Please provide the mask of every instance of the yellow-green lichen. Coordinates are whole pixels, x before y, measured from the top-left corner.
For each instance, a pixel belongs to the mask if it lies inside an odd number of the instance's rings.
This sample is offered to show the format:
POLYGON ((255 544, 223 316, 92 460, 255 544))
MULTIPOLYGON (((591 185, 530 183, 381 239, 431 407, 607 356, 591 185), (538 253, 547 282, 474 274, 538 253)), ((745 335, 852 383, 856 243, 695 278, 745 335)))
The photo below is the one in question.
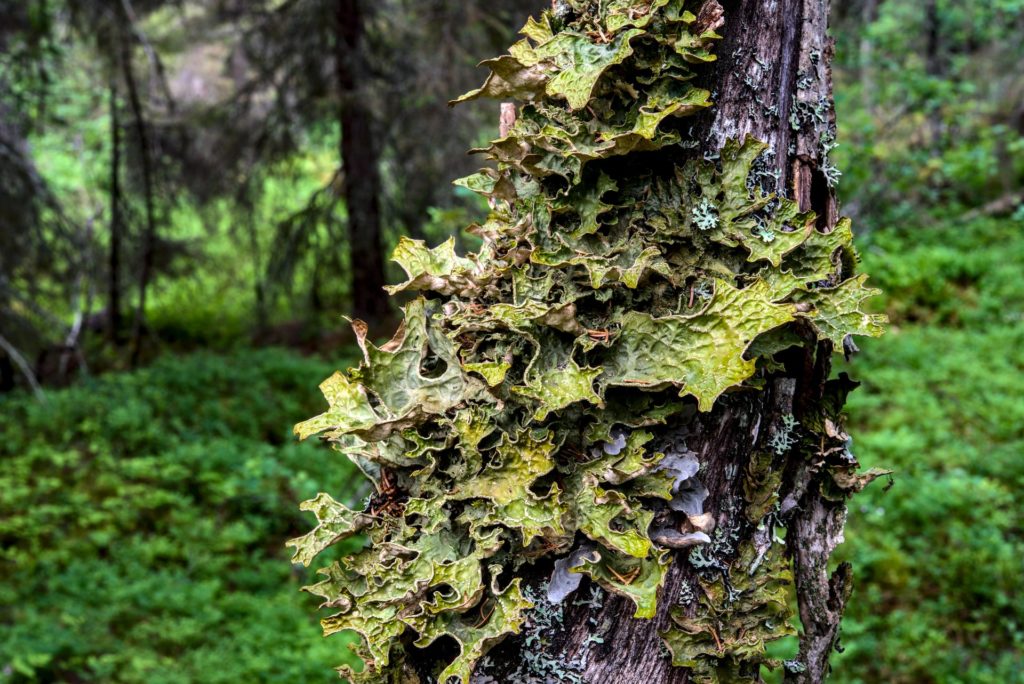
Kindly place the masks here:
MULTIPOLYGON (((484 242, 478 254, 458 256, 452 240, 432 249, 412 239, 400 242, 394 257, 408 277, 391 292, 425 292, 404 306, 404 323, 391 341, 379 347, 367 341, 365 325, 354 323, 364 357, 359 367, 324 381, 328 411, 295 427, 300 438, 320 434, 355 462, 376 486, 364 510, 353 511, 323 494, 303 507, 317 514, 317 528, 294 541, 295 561, 309 565, 326 549, 354 536, 366 542, 320 570, 323 580, 309 588, 333 614, 322 621, 326 635, 349 629, 360 634, 364 670, 344 673, 355 682, 394 681, 405 657, 445 636, 455 641, 458 654, 433 675, 467 684, 477 662, 501 639, 521 630, 535 604, 520 575, 525 564, 565 556, 582 537, 588 549, 570 569, 633 601, 637 618, 653 617, 672 556, 649 531, 656 513, 695 515, 708 493, 693 477, 698 465, 689 452, 672 450, 655 438, 662 424, 713 408, 726 391, 759 387, 757 374, 772 366, 772 354, 793 344, 790 328, 802 326, 840 345, 848 334, 879 334, 881 320, 862 311, 862 300, 873 292, 848 267, 856 263, 848 221, 826 235, 815 228, 816 217, 761 187, 766 145, 753 139, 731 140, 717 154, 693 159, 690 117, 711 105, 710 93, 693 84, 703 65, 714 59, 715 32, 697 27, 695 3, 678 0, 579 1, 529 22, 509 55, 485 63, 493 72, 481 89, 465 96, 514 98, 522 104, 508 134, 481 151, 496 166, 457 182, 487 197, 493 212, 473 230, 484 242)), ((745 546, 729 572, 723 557, 737 554, 731 527, 719 527, 707 553, 693 551, 690 561, 731 578, 728 596, 712 581, 695 619, 678 614, 666 638, 678 663, 707 679, 764 662, 764 643, 788 632, 782 588, 789 577, 774 548, 756 566, 745 546)), ((750 502, 730 515, 764 517, 776 504, 777 479, 767 452, 747 472, 750 502)), ((859 486, 855 474, 835 470, 837 491, 859 486)), ((701 530, 687 542, 711 539, 701 530)))

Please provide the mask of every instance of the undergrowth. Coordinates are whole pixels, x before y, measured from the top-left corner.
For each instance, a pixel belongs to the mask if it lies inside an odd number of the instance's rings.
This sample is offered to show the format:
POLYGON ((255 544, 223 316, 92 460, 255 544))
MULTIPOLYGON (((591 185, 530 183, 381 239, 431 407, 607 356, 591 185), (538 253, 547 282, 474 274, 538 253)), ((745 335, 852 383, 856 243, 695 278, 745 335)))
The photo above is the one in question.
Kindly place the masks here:
POLYGON ((895 485, 888 491, 877 483, 854 502, 842 557, 856 566, 855 593, 843 625, 844 652, 835 658, 836 682, 866 684, 873 682, 967 684, 1020 682, 1024 667, 1024 599, 1019 590, 1024 544, 1024 518, 1018 497, 1024 486, 1024 323, 1024 284, 1018 275, 1024 252, 1022 222, 1004 219, 962 220, 951 210, 944 217, 912 227, 876 232, 865 244, 865 265, 882 289, 894 326, 884 339, 866 341, 855 365, 865 385, 850 397, 854 450, 866 467, 882 466, 896 470, 895 485))
POLYGON ((283 543, 305 526, 295 504, 324 488, 351 491, 348 462, 314 458, 315 447, 292 442, 289 425, 316 406, 314 383, 330 365, 276 350, 163 359, 143 372, 111 374, 66 390, 48 392, 45 405, 26 397, 0 400, 0 682, 144 682, 148 684, 336 681, 329 670, 346 651, 319 639, 319 628, 296 591, 307 579, 299 569, 290 569, 283 543))

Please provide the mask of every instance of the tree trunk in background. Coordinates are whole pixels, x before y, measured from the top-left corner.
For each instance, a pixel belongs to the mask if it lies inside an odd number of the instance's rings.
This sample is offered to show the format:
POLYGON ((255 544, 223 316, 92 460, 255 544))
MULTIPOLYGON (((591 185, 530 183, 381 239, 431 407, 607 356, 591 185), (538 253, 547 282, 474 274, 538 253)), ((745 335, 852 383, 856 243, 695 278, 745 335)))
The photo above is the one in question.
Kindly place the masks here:
POLYGON ((120 344, 121 320, 121 284, 120 280, 123 227, 121 208, 121 195, 120 176, 121 136, 119 114, 119 98, 116 78, 112 76, 109 91, 109 103, 111 122, 110 130, 112 150, 110 166, 110 239, 108 261, 108 332, 110 341, 116 345, 120 344))
POLYGON ((860 56, 860 62, 859 66, 863 106, 867 112, 873 113, 875 105, 875 84, 874 43, 869 34, 870 27, 877 18, 880 0, 864 0, 861 15, 861 34, 859 50, 860 56))
POLYGON ((340 99, 341 159, 344 174, 343 193, 347 205, 349 249, 352 291, 352 312, 354 317, 370 322, 380 321, 389 313, 388 296, 383 289, 385 282, 383 248, 381 242, 379 151, 374 133, 372 114, 365 100, 366 93, 359 88, 366 80, 368 72, 364 50, 365 18, 359 0, 336 0, 336 76, 340 99))
MULTIPOLYGON (((944 78, 944 71, 941 53, 941 21, 937 5, 937 0, 926 0, 925 7, 926 59, 926 72, 931 79, 940 80, 944 78)), ((929 143, 937 154, 939 154, 942 135, 942 126, 941 111, 938 104, 934 103, 927 108, 930 131, 930 138, 929 143)))
POLYGON ((132 63, 132 45, 130 40, 123 39, 120 59, 129 97, 129 102, 133 115, 142 175, 146 225, 142 242, 141 264, 138 282, 138 301, 133 323, 131 362, 132 367, 136 366, 140 360, 148 285, 151 278, 155 254, 156 231, 157 233, 152 172, 152 152, 145 118, 132 63))
MULTIPOLYGON (((697 139, 705 141, 703 153, 715 154, 728 139, 740 139, 749 134, 772 145, 779 191, 797 200, 802 210, 814 209, 820 217, 819 229, 832 230, 839 215, 826 153, 835 133, 831 74, 832 44, 827 35, 829 0, 736 0, 724 3, 725 19, 713 81, 703 85, 714 92, 717 105, 695 128, 697 139)), ((493 650, 473 682, 505 682, 523 660, 547 654, 561 663, 578 663, 578 681, 594 684, 682 684, 690 681, 690 669, 672 667, 658 634, 669 626, 669 610, 676 604, 693 614, 697 603, 680 598, 688 591, 699 590, 694 567, 687 562, 689 550, 678 551, 661 596, 656 619, 633 620, 633 602, 601 592, 595 601, 584 601, 592 591, 588 579, 564 604, 564 619, 545 630, 543 639, 531 638, 529 623, 521 636, 510 638, 493 650)), ((820 411, 832 352, 829 344, 816 342, 813 334, 787 357, 785 366, 761 393, 736 393, 684 427, 687 445, 707 468, 704 483, 711 493, 704 508, 715 516, 718 527, 735 530, 735 549, 747 539, 764 548, 773 532, 750 525, 734 506, 744 500, 744 473, 754 451, 764 452, 787 416, 801 420, 820 411)), ((823 480, 812 462, 791 451, 784 457, 779 522, 787 528, 786 549, 792 561, 802 627, 798 665, 786 674, 786 682, 806 683, 821 682, 828 672, 828 658, 837 641, 840 619, 851 587, 850 570, 845 564, 830 576, 827 566, 831 552, 841 540, 846 511, 845 503, 825 499, 820 490, 823 480)), ((551 565, 536 569, 534 592, 541 595, 551 565)))

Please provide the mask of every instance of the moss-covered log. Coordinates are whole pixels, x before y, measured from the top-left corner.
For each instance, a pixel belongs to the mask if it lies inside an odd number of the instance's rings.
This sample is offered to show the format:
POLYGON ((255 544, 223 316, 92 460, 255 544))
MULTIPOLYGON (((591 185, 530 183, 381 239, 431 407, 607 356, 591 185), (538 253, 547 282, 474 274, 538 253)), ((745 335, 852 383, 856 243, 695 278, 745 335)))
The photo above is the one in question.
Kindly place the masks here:
POLYGON ((361 467, 377 488, 363 510, 352 511, 324 494, 308 504, 320 524, 295 542, 296 560, 308 564, 329 546, 362 534, 368 543, 323 569, 324 580, 311 588, 334 613, 324 620, 325 632, 357 631, 367 669, 347 675, 357 682, 757 682, 763 667, 783 667, 794 682, 819 682, 825 676, 851 580, 848 567, 828 575, 827 558, 842 535, 846 499, 875 475, 858 475, 839 411, 853 382, 829 378, 832 349, 852 351, 851 335, 878 335, 883 321, 860 308, 871 293, 858 273, 849 221, 839 219, 834 189, 839 174, 827 161, 834 139, 826 1, 556 0, 552 10, 529 22, 509 54, 485 63, 493 72, 482 87, 460 99, 490 96, 518 103, 503 111, 503 137, 481 151, 495 165, 457 182, 486 196, 494 211, 475 231, 484 243, 478 254, 459 256, 450 242, 434 248, 404 240, 394 257, 409 276, 391 291, 424 293, 405 307, 405 323, 389 344, 376 348, 356 322, 365 357, 360 367, 324 382, 330 410, 296 428, 301 436, 323 434, 361 467), (801 617, 800 653, 783 665, 766 655, 766 644, 795 632, 789 611, 794 590, 801 617))

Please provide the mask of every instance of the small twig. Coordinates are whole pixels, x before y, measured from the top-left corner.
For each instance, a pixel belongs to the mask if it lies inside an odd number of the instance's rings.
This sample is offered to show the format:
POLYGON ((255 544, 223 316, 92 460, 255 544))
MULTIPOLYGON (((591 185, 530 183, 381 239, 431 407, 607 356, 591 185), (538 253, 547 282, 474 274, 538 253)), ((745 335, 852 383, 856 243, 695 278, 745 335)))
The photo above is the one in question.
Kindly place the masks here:
POLYGON ((153 81, 159 84, 169 110, 173 113, 174 109, 174 102, 161 60, 145 34, 138 25, 138 19, 131 4, 130 0, 121 0, 122 9, 129 22, 131 30, 143 48, 149 62, 153 81))
POLYGON ((723 646, 719 636, 717 632, 713 627, 708 627, 711 633, 716 644, 717 649, 719 653, 723 652, 723 646))
POLYGON ((613 568, 609 567, 608 570, 621 582, 626 585, 630 585, 640 575, 640 568, 638 567, 624 576, 620 574, 613 568))
POLYGON ((496 606, 492 604, 489 611, 485 614, 483 614, 484 605, 480 606, 481 620, 473 628, 479 628, 485 624, 489 619, 494 612, 496 606))

